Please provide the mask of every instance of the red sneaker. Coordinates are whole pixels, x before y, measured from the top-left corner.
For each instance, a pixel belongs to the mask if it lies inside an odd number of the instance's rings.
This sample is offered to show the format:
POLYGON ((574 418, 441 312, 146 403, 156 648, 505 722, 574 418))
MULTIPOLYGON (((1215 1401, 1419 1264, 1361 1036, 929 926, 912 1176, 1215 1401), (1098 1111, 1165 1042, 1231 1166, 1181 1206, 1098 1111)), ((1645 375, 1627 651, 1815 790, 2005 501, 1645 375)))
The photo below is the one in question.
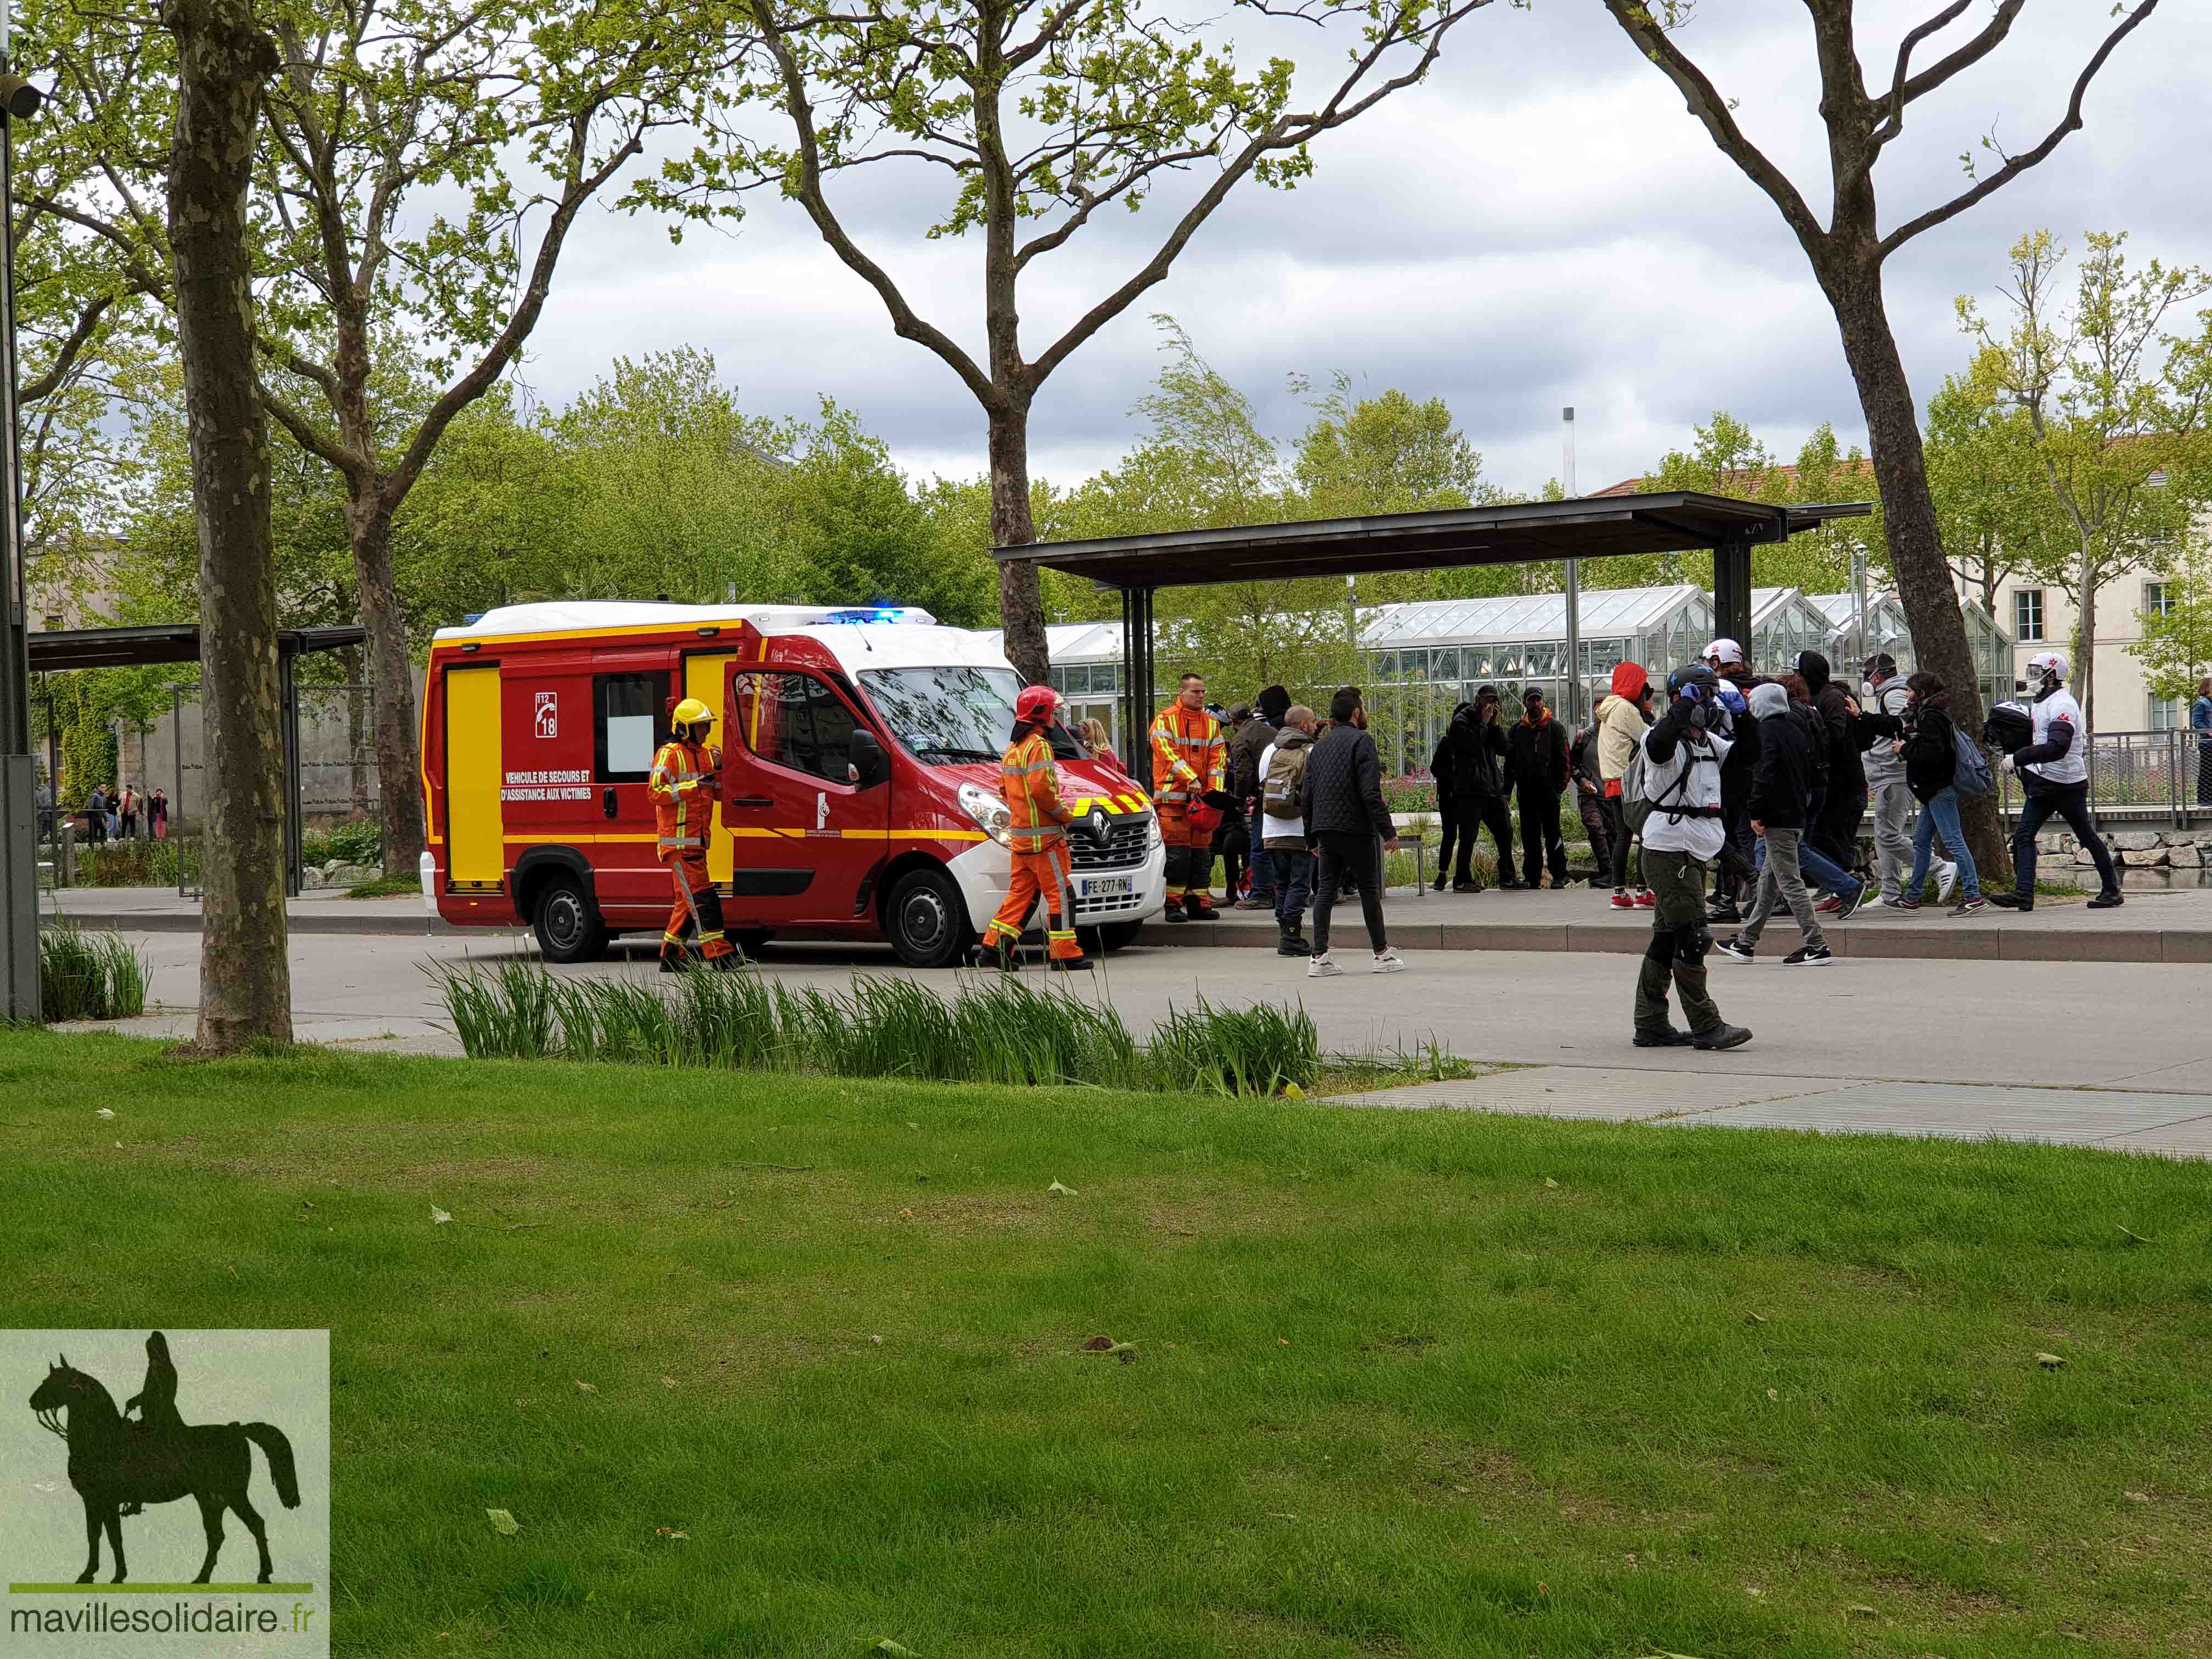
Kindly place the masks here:
POLYGON ((1633 903, 1635 908, 1656 908, 1656 895, 1648 889, 1639 891, 1634 897, 1633 903))
POLYGON ((1636 908, 1636 901, 1625 892, 1617 890, 1612 896, 1610 902, 1611 908, 1621 910, 1629 910, 1636 908))
POLYGON ((1818 914, 1834 914, 1841 908, 1841 899, 1832 896, 1824 899, 1814 907, 1818 914))

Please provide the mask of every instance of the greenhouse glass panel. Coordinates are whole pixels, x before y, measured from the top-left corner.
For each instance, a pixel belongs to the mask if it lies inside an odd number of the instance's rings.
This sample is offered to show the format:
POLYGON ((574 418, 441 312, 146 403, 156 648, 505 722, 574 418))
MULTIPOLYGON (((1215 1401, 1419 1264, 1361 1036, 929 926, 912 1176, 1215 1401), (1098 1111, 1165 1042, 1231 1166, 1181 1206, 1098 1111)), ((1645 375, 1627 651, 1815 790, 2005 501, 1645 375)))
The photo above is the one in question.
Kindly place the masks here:
POLYGON ((1461 675, 1461 652, 1456 648, 1446 648, 1437 652, 1433 672, 1433 678, 1439 683, 1455 682, 1461 675))

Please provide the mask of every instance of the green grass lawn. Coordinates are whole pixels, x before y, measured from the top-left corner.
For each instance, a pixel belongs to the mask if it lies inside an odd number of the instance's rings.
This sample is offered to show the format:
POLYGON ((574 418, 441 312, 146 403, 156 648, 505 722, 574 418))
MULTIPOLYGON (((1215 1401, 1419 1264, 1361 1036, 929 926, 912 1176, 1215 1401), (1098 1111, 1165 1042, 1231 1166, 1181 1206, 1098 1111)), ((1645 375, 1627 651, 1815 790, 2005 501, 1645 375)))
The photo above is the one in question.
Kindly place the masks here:
POLYGON ((929 1659, 1020 1655, 1844 1656, 2174 1655, 2211 1650, 2212 1187, 2206 1169, 2074 1151, 1559 1123, 1250 1101, 338 1056, 190 1066, 117 1038, 0 1032, 0 1316, 15 1327, 329 1326, 332 1332, 336 1650, 342 1655, 853 1655, 882 1635, 929 1659))

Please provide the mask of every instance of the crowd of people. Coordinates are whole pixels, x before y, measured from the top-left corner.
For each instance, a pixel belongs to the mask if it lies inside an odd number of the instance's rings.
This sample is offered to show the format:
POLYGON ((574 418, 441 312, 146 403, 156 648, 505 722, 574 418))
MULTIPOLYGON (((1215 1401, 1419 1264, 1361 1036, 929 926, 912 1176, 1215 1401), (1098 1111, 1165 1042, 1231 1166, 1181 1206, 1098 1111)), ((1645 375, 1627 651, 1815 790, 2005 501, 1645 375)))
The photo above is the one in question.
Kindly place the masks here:
MULTIPOLYGON (((1984 748, 1952 718, 1948 689, 1934 673, 1904 675, 1887 652, 1867 657, 1857 695, 1838 682, 1823 653, 1803 651, 1789 673, 1755 675, 1738 641, 1719 639, 1658 685, 1640 664, 1619 664, 1586 728, 1570 734, 1532 686, 1511 720, 1493 685, 1456 708, 1431 758, 1442 832, 1436 887, 1482 891, 1472 862, 1480 836, 1489 835, 1500 889, 1567 884, 1560 802, 1571 790, 1613 908, 1651 911, 1654 933, 1638 977, 1634 1040, 1640 1046, 1735 1047, 1751 1034, 1723 1020, 1706 986, 1706 955, 1753 963, 1775 913, 1787 909, 1801 937, 1782 962, 1802 967, 1833 961, 1822 924, 1873 909, 1917 912, 1933 894, 1952 918, 2035 907, 2036 835, 2050 817, 2062 818, 2091 855, 2101 881, 2094 909, 2123 902, 2116 869, 2088 815, 2086 726, 2059 653, 2031 658, 2027 701, 1999 705, 1980 735, 2018 777, 2026 799, 2013 837, 2014 889, 1985 896, 1961 824, 1960 801, 1995 789, 1984 748), (1873 808, 1872 867, 1863 874, 1859 827, 1873 808), (1668 1024, 1671 988, 1690 1029, 1668 1024)), ((1346 971, 1330 951, 1331 917, 1340 897, 1358 897, 1376 972, 1402 970, 1382 915, 1383 857, 1399 841, 1359 688, 1340 687, 1323 719, 1276 684, 1224 710, 1208 702, 1203 677, 1188 673, 1147 733, 1151 791, 1166 851, 1167 921, 1183 924, 1218 920, 1212 869, 1224 865, 1224 904, 1274 914, 1279 956, 1304 959, 1316 979, 1346 971)), ((1059 805, 1036 802, 1036 748, 1020 731, 1006 757, 1008 799, 1029 826, 1048 823, 1059 805)), ((1030 688, 1022 704, 1029 720, 1054 719, 1059 702, 1048 688, 1030 688)), ((1080 733, 1092 757, 1121 766, 1094 720, 1080 733)), ((2208 739, 2212 741, 2212 681, 2199 694, 2208 739)), ((1056 944, 1065 907, 1052 908, 1056 944)))

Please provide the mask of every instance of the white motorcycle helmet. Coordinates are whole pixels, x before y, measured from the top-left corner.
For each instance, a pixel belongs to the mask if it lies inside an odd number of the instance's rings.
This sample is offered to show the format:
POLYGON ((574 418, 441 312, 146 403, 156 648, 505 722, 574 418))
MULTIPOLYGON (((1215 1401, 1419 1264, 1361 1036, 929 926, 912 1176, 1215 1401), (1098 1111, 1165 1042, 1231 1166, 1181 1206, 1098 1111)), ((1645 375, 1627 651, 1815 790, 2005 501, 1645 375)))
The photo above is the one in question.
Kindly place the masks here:
POLYGON ((2063 654, 2057 652, 2034 653, 2027 663, 2028 691, 2031 697, 2041 693, 2046 680, 2055 684, 2064 684, 2068 672, 2068 662, 2063 654))

